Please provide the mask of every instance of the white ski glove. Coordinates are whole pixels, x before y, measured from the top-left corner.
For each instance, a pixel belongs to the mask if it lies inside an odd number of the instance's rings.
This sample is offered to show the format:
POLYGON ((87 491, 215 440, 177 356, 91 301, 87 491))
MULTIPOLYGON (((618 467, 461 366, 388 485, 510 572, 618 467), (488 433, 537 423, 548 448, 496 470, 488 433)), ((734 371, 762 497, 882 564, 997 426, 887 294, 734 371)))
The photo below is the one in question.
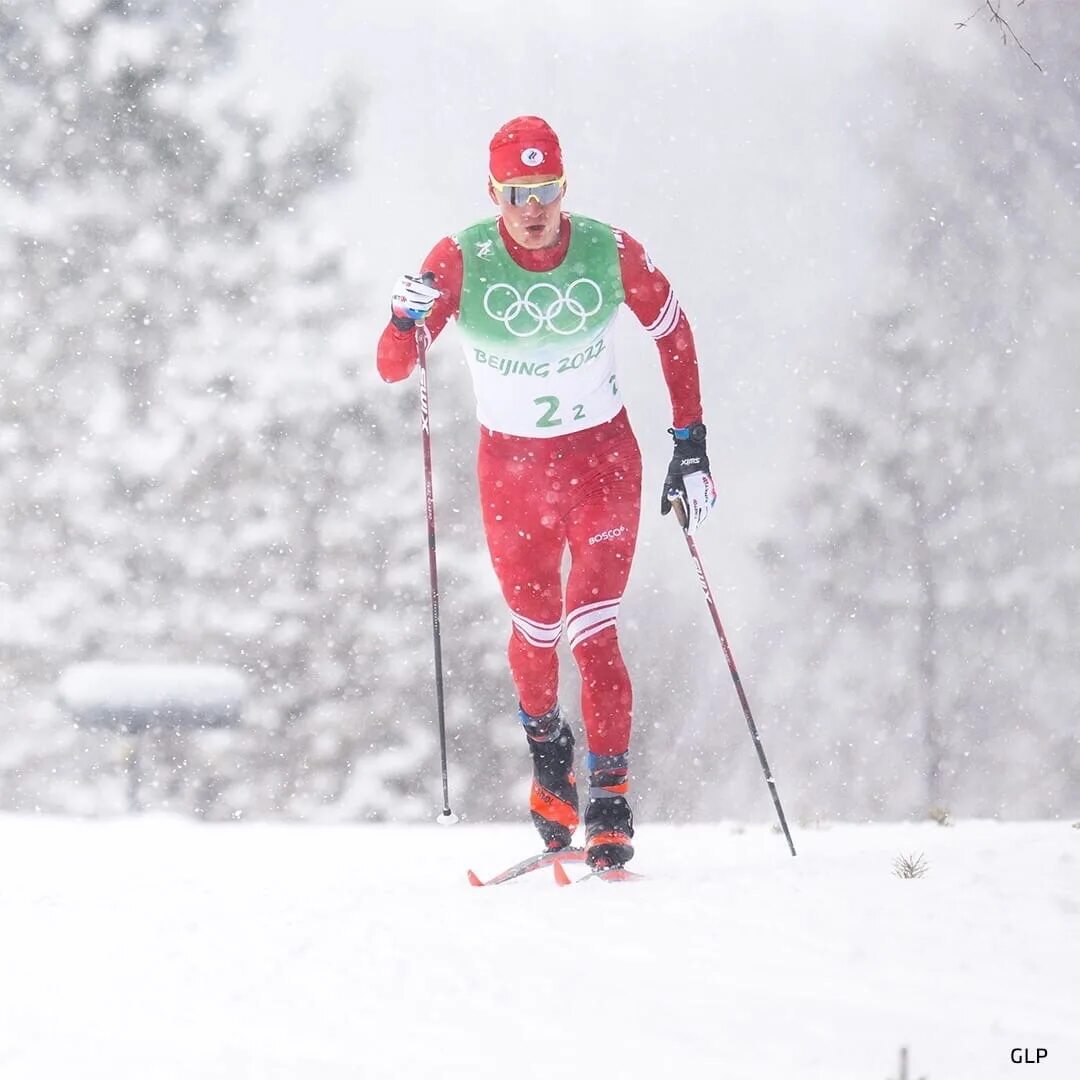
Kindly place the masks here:
POLYGON ((716 501, 716 491, 715 484, 708 472, 694 472, 683 477, 684 491, 674 496, 683 505, 675 507, 676 516, 689 535, 693 535, 705 521, 716 501), (682 521, 684 513, 686 520, 682 521))
POLYGON ((427 273, 423 277, 405 274, 395 284, 391 300, 392 321, 399 330, 409 330, 414 328, 416 323, 425 320, 430 314, 434 304, 442 294, 434 285, 434 274, 427 273))

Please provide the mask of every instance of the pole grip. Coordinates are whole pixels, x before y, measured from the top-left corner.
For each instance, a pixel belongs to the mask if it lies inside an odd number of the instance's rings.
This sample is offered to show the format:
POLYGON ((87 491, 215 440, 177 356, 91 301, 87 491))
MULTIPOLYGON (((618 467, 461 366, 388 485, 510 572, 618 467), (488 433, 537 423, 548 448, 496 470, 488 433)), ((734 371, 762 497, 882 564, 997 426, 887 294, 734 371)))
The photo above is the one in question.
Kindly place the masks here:
POLYGON ((689 521, 688 514, 685 501, 681 493, 676 490, 669 490, 667 497, 677 520, 684 532, 687 530, 689 521))

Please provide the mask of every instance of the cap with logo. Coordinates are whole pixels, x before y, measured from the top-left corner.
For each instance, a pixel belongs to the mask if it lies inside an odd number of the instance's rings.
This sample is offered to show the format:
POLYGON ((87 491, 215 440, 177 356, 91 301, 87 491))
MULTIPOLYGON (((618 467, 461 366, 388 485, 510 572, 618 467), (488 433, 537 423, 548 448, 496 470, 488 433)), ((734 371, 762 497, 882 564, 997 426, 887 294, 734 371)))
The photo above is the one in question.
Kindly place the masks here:
POLYGON ((495 134, 490 143, 489 172, 498 183, 535 176, 563 176, 563 167, 561 149, 557 135, 547 122, 536 116, 519 116, 505 123, 495 134))

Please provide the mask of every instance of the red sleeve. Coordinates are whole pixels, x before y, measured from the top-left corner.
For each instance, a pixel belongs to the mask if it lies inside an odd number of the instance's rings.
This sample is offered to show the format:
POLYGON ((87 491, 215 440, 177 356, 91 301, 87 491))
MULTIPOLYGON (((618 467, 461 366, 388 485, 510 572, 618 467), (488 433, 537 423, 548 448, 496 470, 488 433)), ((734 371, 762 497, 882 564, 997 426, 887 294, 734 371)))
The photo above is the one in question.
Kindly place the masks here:
POLYGON ((640 323, 657 343, 662 369, 671 400, 674 427, 685 427, 703 419, 702 413, 697 356, 691 327, 665 275, 654 266, 644 248, 639 242, 624 232, 616 231, 625 301, 640 323))
MULTIPOLYGON (((453 237, 445 237, 435 246, 422 263, 421 273, 432 271, 441 294, 425 324, 433 341, 438 336, 450 318, 458 314, 463 273, 463 263, 460 249, 453 237)), ((378 372, 386 382, 402 381, 411 373, 417 362, 415 330, 400 330, 389 320, 379 340, 377 351, 378 372)))

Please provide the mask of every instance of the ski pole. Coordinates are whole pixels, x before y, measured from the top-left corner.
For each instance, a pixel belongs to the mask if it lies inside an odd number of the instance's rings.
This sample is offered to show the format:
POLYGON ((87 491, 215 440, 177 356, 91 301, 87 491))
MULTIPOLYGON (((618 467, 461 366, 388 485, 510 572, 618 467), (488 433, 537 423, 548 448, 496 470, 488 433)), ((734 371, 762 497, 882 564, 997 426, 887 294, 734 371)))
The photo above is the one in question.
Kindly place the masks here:
MULTIPOLYGON (((443 809, 437 818, 439 824, 450 825, 459 820, 451 810, 449 802, 447 748, 441 647, 441 632, 436 544, 435 511, 434 506, 427 365, 427 347, 429 336, 423 320, 418 320, 416 328, 416 338, 419 374, 422 443, 425 475, 425 489, 429 560, 429 567, 433 636, 437 718, 440 748, 443 809)), ((424 283, 431 285, 435 280, 435 274, 428 272, 423 275, 424 283)))
POLYGON ((668 497, 679 523, 682 527, 689 551, 695 564, 700 584, 723 650, 729 669, 781 826, 792 856, 797 854, 779 798, 775 780, 772 775, 765 753, 734 659, 727 637, 723 628, 712 592, 705 574, 704 568, 693 537, 688 530, 688 514, 680 493, 669 492, 668 497))

